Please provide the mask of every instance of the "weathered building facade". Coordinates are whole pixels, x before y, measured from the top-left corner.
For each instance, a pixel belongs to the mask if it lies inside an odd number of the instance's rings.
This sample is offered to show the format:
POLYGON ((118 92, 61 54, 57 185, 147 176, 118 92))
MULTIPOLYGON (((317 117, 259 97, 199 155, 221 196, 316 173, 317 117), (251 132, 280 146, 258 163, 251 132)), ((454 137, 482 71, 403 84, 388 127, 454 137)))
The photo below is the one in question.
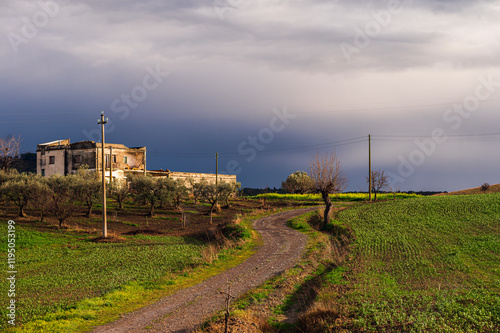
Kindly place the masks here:
MULTIPOLYGON (((55 174, 64 175, 75 174, 80 167, 85 167, 91 170, 102 173, 102 144, 91 141, 86 141, 71 143, 69 139, 54 141, 37 145, 37 173, 48 177, 55 174)), ((209 183, 222 182, 234 184, 237 182, 236 175, 216 174, 180 172, 176 172, 160 170, 146 171, 146 147, 139 147, 129 148, 122 144, 117 144, 105 143, 105 175, 108 180, 110 176, 115 179, 126 179, 130 174, 146 173, 154 177, 161 177, 170 178, 176 180, 182 180, 189 188, 192 182, 196 183, 201 181, 205 181, 209 183)))
MULTIPOLYGON (((86 167, 91 170, 101 172, 102 170, 102 144, 91 141, 84 141, 71 144, 69 139, 39 144, 37 147, 37 173, 46 176, 50 176, 54 174, 66 175, 75 173, 81 167, 86 167)), ((113 178, 125 178, 125 171, 144 172, 146 163, 146 147, 141 147, 129 148, 121 144, 111 144, 105 144, 105 173, 108 178, 111 172, 113 178)))

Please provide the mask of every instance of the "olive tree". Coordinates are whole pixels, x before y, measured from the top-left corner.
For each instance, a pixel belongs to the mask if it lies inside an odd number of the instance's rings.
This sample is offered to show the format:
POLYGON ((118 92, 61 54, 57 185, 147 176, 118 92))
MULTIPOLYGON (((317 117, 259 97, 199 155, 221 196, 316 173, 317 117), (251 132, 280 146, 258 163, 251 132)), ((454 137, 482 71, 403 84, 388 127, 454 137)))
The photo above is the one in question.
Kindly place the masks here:
POLYGON ((94 205, 100 201, 102 197, 102 182, 99 178, 98 173, 90 171, 85 167, 81 167, 77 170, 75 187, 78 196, 81 201, 84 202, 87 207, 87 210, 85 214, 86 217, 90 217, 94 205))
POLYGON ((172 199, 175 209, 179 210, 180 208, 181 203, 186 200, 189 196, 189 191, 182 180, 171 180, 170 188, 172 192, 172 199))
POLYGON ((201 192, 202 184, 206 183, 206 180, 204 179, 203 178, 201 182, 197 182, 195 181, 191 178, 189 178, 188 181, 190 183, 191 187, 191 189, 190 189, 194 199, 194 203, 195 205, 197 204, 199 199, 201 196, 201 192))
POLYGON ((294 194, 304 194, 312 191, 314 186, 314 182, 305 171, 296 171, 287 177, 287 179, 282 183, 282 187, 286 192, 294 194))
POLYGON ((30 177, 28 174, 17 174, 13 173, 10 177, 6 179, 0 188, 0 192, 12 203, 16 205, 19 209, 18 215, 22 217, 26 216, 25 211, 24 211, 28 204, 30 199, 30 193, 29 189, 28 184, 30 177))
POLYGON ((332 206, 330 194, 343 192, 347 185, 347 179, 343 174, 341 163, 336 154, 334 153, 321 155, 319 153, 314 156, 310 162, 310 176, 314 182, 314 191, 320 193, 325 204, 323 227, 330 223, 330 213, 332 206))
POLYGON ((64 223, 67 219, 75 214, 78 210, 77 200, 79 199, 78 182, 77 176, 73 175, 64 176, 58 175, 54 175, 47 179, 48 187, 50 187, 52 196, 51 211, 59 222, 59 227, 63 227, 64 223))
POLYGON ((51 209, 52 201, 52 191, 48 184, 47 178, 37 175, 35 175, 29 180, 28 185, 30 196, 29 206, 38 212, 40 218, 40 222, 43 222, 45 217, 47 216, 51 209))
POLYGON ((210 210, 210 224, 213 220, 213 212, 216 211, 216 212, 220 211, 220 207, 217 203, 222 199, 227 201, 230 195, 237 192, 237 186, 224 182, 217 185, 212 183, 208 183, 205 181, 203 181, 198 184, 201 198, 207 202, 211 205, 210 210))
POLYGON ((163 203, 167 199, 166 182, 161 179, 156 179, 150 176, 146 175, 141 175, 133 178, 130 185, 133 194, 136 201, 141 201, 145 202, 149 204, 150 210, 148 214, 150 216, 154 216, 155 212, 155 207, 159 204, 163 203))
POLYGON ((223 203, 225 207, 230 208, 230 205, 229 198, 235 196, 240 188, 241 188, 241 183, 233 183, 235 184, 227 183, 222 183, 218 186, 220 186, 220 190, 219 197, 220 202, 223 203))
POLYGON ((119 210, 123 209, 123 204, 127 198, 131 195, 131 188, 128 183, 127 180, 123 179, 117 179, 110 183, 107 187, 108 192, 110 197, 114 199, 115 199, 119 206, 119 210))

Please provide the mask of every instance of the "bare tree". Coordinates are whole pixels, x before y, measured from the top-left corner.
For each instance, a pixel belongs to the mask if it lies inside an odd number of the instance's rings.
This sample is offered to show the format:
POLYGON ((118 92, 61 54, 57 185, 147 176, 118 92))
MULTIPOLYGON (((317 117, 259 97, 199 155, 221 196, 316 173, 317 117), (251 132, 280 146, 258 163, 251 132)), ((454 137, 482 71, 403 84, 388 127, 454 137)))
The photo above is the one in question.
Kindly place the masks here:
MULTIPOLYGON (((376 171, 372 171, 372 182, 371 186, 374 193, 374 199, 377 200, 377 193, 381 191, 381 190, 389 185, 389 178, 385 173, 384 171, 380 170, 376 171)), ((369 177, 367 177, 367 182, 369 182, 369 177)))
POLYGON ((19 156, 19 152, 22 140, 20 137, 15 137, 11 136, 4 139, 0 139, 0 170, 7 170, 11 168, 13 163, 17 160, 19 156))
POLYGON ((329 195, 332 193, 339 193, 346 189, 347 183, 347 179, 343 174, 340 161, 335 153, 320 155, 318 152, 312 159, 310 163, 310 176, 314 182, 314 188, 315 192, 321 193, 325 205, 323 227, 330 223, 330 213, 332 205, 331 200, 329 195))

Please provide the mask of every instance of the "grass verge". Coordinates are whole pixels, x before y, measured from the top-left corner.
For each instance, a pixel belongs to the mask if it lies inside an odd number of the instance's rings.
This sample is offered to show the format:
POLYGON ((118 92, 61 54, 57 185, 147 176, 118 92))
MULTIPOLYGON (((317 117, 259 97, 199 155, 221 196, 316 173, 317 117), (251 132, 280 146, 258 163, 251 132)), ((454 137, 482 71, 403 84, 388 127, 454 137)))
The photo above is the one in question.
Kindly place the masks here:
MULTIPOLYGON (((238 325, 247 329, 254 327, 255 331, 270 332, 282 332, 296 329, 295 323, 299 314, 309 307, 314 299, 315 290, 324 280, 337 279, 342 276, 343 268, 335 264, 342 259, 336 258, 334 249, 335 243, 331 240, 337 237, 316 231, 311 225, 318 224, 319 214, 314 211, 289 220, 287 224, 291 228, 302 232, 308 235, 308 241, 302 258, 294 267, 273 278, 239 298, 232 306, 231 318, 230 322, 233 330, 238 325)), ((210 320, 199 332, 223 332, 223 314, 219 313, 210 320)))

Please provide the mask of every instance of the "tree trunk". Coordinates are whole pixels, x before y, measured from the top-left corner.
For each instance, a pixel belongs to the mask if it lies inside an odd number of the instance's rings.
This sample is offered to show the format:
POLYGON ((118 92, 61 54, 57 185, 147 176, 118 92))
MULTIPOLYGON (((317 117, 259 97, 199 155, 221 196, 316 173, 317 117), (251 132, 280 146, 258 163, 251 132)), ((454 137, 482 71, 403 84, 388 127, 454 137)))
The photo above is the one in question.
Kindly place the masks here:
POLYGON ((152 217, 154 216, 155 212, 155 203, 153 202, 151 202, 149 216, 152 217))
POLYGON ((330 197, 328 192, 322 192, 322 197, 325 204, 324 216, 323 227, 324 229, 330 222, 330 213, 332 205, 330 197))
POLYGON ((20 205, 19 208, 20 208, 19 211, 19 217, 25 217, 26 215, 24 211, 24 205, 20 205))
POLYGON ((85 217, 89 218, 92 212, 92 211, 93 206, 92 205, 88 205, 87 211, 85 217))

